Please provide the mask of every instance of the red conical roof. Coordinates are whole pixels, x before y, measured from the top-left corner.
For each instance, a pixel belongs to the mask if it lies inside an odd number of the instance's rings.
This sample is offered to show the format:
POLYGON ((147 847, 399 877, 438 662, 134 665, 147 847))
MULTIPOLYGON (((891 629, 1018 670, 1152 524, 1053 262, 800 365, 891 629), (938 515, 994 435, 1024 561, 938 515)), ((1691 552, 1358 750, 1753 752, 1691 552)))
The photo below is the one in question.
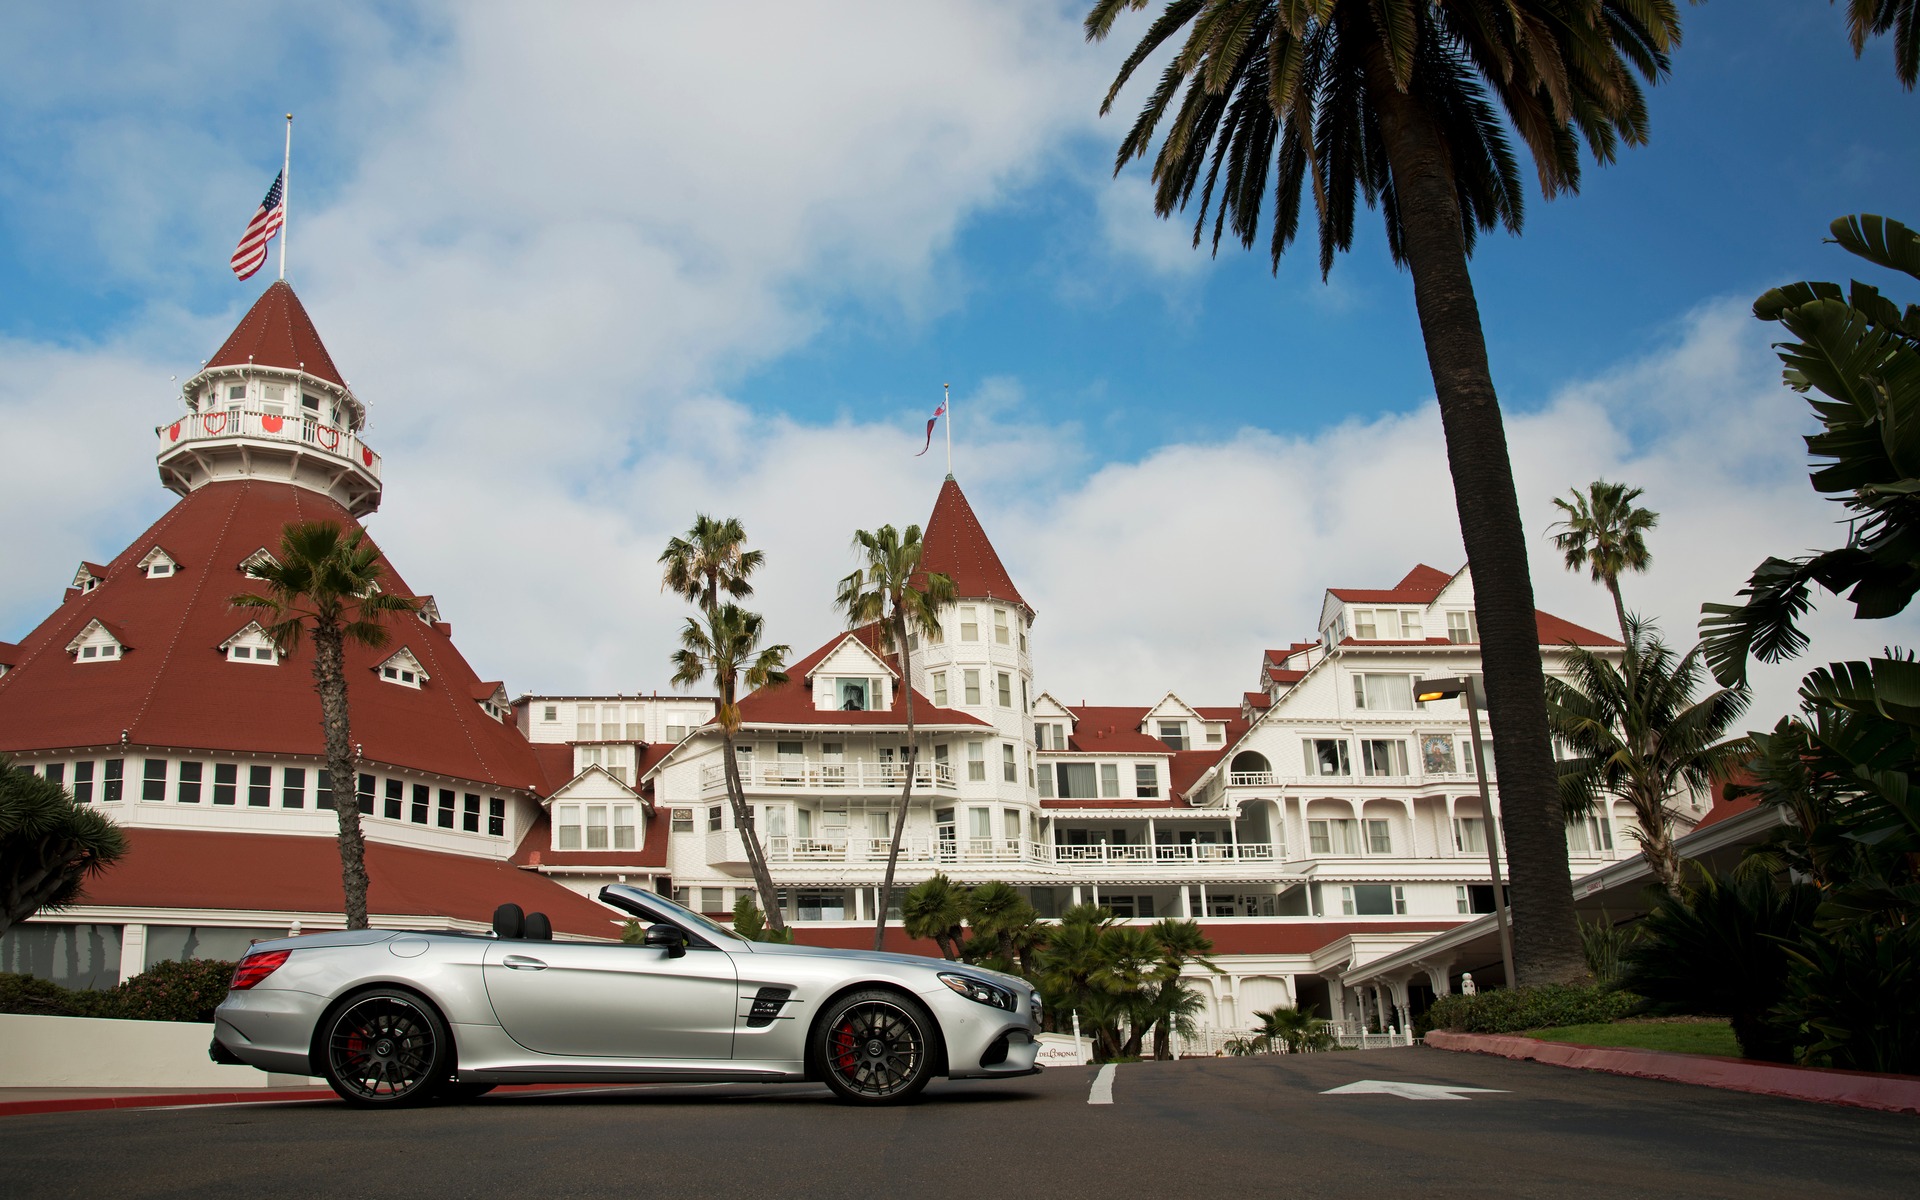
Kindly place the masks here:
MULTIPOLYGON (((107 565, 104 582, 88 592, 75 591, 9 655, 15 668, 0 676, 0 753, 127 744, 188 750, 315 756, 325 753, 319 706, 313 687, 310 639, 274 667, 229 661, 220 646, 258 615, 229 605, 230 596, 262 587, 241 573, 240 564, 263 547, 278 554, 283 526, 294 521, 329 520, 351 531, 359 522, 329 497, 292 484, 254 479, 213 482, 189 493, 107 565), (114 661, 78 661, 65 647, 97 619, 128 649, 114 661), (149 579, 137 564, 157 544, 179 565, 169 577, 149 579)), ((385 618, 390 637, 385 648, 346 647, 352 733, 366 760, 505 788, 546 790, 545 775, 519 729, 490 718, 473 699, 479 678, 452 643, 447 626, 396 613, 385 618), (404 647, 418 660, 429 681, 419 689, 381 681, 376 668, 404 647)), ((382 587, 389 593, 416 596, 383 557, 382 587)))
POLYGON ((206 367, 254 364, 301 370, 342 387, 346 386, 308 314, 290 286, 285 281, 276 281, 262 294, 223 345, 207 361, 206 367))
POLYGON ((944 482, 923 536, 922 566, 925 571, 946 574, 953 580, 956 596, 963 598, 986 598, 1009 601, 1032 613, 1031 607, 1020 595, 956 481, 950 475, 944 482))

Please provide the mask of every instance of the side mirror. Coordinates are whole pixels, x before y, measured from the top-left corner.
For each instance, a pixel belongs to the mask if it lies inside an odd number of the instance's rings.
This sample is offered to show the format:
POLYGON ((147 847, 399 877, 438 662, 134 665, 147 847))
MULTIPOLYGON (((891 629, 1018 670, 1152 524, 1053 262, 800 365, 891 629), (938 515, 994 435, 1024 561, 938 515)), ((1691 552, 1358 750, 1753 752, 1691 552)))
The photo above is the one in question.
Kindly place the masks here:
POLYGON ((664 923, 649 925, 645 932, 643 945, 650 948, 659 948, 665 950, 669 959, 685 956, 687 941, 685 932, 677 926, 664 923))

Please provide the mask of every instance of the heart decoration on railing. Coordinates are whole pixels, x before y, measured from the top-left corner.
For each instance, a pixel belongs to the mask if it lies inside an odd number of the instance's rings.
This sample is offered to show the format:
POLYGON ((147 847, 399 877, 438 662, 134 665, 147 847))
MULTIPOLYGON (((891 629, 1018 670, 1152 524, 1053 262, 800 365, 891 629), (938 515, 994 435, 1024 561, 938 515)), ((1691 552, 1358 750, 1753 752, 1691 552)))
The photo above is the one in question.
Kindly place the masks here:
POLYGON ((277 433, 281 431, 284 421, 282 417, 271 415, 263 415, 261 421, 263 429, 269 433, 277 433))
POLYGON ((361 449, 361 455, 363 462, 366 466, 370 467, 373 460, 373 454, 371 450, 363 446, 361 449))
POLYGON ((181 426, 180 422, 175 422, 170 428, 169 432, 171 441, 177 441, 179 437, 181 426))
POLYGON ((340 431, 331 427, 321 426, 316 429, 316 440, 327 450, 332 451, 338 448, 340 440, 340 431))
POLYGON ((209 435, 217 435, 225 431, 228 416, 224 413, 212 413, 203 415, 202 420, 204 430, 209 435))

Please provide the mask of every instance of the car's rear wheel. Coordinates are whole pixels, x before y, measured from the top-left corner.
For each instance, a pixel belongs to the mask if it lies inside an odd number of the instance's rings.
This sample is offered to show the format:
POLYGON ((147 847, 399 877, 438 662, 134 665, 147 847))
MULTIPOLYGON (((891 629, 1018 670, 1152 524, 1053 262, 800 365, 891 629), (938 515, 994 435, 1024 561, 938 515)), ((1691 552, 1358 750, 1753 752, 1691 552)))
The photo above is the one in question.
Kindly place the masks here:
POLYGON ((398 1107, 425 1102, 434 1096, 450 1073, 453 1054, 448 1027, 431 1005, 414 994, 397 989, 376 989, 357 994, 329 1013, 318 1036, 320 1066, 330 1086, 348 1103, 366 1107, 398 1107))
POLYGON ((937 1031, 932 1017, 923 1006, 903 994, 884 990, 870 990, 853 993, 835 1003, 815 1032, 815 1051, 825 1083, 841 1100, 849 1103, 874 1105, 904 1102, 923 1090, 934 1071, 937 1031))

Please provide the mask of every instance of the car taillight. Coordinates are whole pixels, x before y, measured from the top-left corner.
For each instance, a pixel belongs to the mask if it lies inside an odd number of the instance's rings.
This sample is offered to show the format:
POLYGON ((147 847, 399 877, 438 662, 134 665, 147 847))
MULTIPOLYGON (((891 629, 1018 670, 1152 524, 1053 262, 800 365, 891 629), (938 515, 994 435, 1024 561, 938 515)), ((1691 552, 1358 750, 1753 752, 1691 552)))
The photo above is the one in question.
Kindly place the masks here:
POLYGON ((249 953, 239 962, 230 985, 230 991, 246 990, 252 988, 285 963, 291 951, 279 950, 275 951, 249 953))

